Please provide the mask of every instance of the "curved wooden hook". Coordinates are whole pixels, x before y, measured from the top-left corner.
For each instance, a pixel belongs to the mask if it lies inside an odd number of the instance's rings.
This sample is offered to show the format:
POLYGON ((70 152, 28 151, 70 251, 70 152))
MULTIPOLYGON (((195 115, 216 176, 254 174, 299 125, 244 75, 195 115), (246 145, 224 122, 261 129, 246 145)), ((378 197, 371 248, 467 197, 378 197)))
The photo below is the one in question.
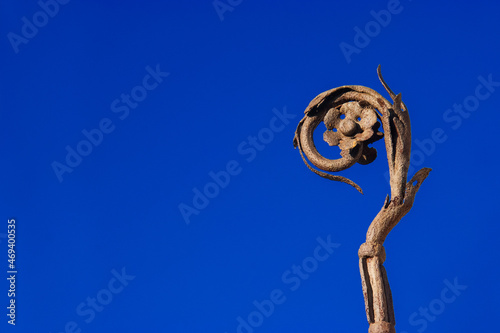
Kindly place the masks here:
POLYGON ((352 185, 362 193, 361 187, 344 177, 327 173, 345 170, 357 162, 370 163, 377 155, 366 156, 370 151, 367 146, 383 136, 377 131, 378 125, 359 119, 338 120, 340 114, 360 115, 359 109, 371 109, 377 113, 377 118, 382 124, 389 167, 391 195, 387 197, 381 210, 372 222, 368 230, 365 243, 361 245, 358 254, 367 319, 370 325, 368 333, 395 333, 395 319, 391 292, 385 269, 383 265, 386 256, 383 244, 388 234, 411 209, 417 192, 431 170, 427 168, 420 169, 408 183, 407 175, 410 162, 411 140, 411 129, 408 109, 401 99, 401 94, 395 94, 382 77, 380 64, 377 69, 380 81, 392 99, 392 104, 374 90, 363 86, 343 86, 324 92, 313 99, 306 109, 304 118, 300 121, 295 134, 294 142, 308 168, 323 177, 352 185), (314 143, 314 131, 322 121, 328 129, 325 135, 330 145, 338 145, 342 148, 341 159, 328 159, 319 154, 314 143), (306 161, 308 160, 320 170, 315 169, 306 161), (337 130, 338 134, 327 132, 333 129, 337 130))

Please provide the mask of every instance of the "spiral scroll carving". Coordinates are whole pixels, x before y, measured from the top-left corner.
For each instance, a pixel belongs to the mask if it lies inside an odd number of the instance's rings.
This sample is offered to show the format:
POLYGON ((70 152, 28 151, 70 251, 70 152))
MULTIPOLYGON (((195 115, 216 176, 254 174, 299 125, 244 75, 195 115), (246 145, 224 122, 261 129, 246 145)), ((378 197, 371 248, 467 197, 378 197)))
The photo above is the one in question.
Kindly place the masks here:
POLYGON ((307 167, 322 177, 350 184, 362 193, 361 188, 351 180, 333 173, 342 171, 357 163, 365 165, 375 161, 378 152, 369 145, 384 138, 389 167, 391 194, 387 196, 382 208, 368 228, 365 243, 361 245, 358 255, 365 306, 370 333, 395 333, 395 319, 391 292, 386 271, 383 265, 386 256, 383 244, 389 233, 411 209, 417 192, 431 170, 423 167, 407 182, 407 175, 410 162, 411 138, 411 130, 409 114, 405 104, 401 100, 401 94, 396 95, 384 81, 379 65, 378 72, 380 81, 392 99, 392 103, 375 91, 367 87, 353 85, 340 87, 324 92, 313 99, 305 111, 305 116, 298 124, 294 138, 294 146, 298 148, 307 167), (314 140, 314 132, 322 122, 325 127, 322 139, 331 146, 337 146, 341 149, 340 158, 330 159, 323 156, 318 152, 314 140), (379 131, 381 125, 384 132, 379 131))
POLYGON ((375 148, 368 146, 374 142, 383 138, 384 134, 379 131, 382 115, 387 113, 392 104, 374 90, 363 86, 343 86, 325 92, 314 98, 306 109, 304 118, 299 122, 294 139, 294 144, 300 151, 306 165, 313 171, 323 177, 347 183, 353 186, 361 192, 361 188, 355 183, 344 177, 330 174, 325 172, 338 172, 346 169, 357 163, 365 165, 374 161, 377 156, 377 152, 375 148), (341 151, 339 159, 330 159, 323 156, 317 150, 313 136, 315 129, 323 122, 326 128, 322 138, 331 146, 338 146, 341 151), (308 161, 313 165, 324 172, 319 171, 311 167, 308 161))

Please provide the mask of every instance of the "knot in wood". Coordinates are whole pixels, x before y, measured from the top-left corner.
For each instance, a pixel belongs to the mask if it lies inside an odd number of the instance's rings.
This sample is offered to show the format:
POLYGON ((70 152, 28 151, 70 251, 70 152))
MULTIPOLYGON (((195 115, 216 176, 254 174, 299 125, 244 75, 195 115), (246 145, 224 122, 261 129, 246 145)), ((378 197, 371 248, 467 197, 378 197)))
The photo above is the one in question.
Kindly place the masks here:
POLYGON ((379 257, 379 258, 382 264, 386 260, 386 255, 384 247, 380 244, 371 242, 366 242, 361 245, 358 252, 358 255, 360 259, 366 258, 379 257))

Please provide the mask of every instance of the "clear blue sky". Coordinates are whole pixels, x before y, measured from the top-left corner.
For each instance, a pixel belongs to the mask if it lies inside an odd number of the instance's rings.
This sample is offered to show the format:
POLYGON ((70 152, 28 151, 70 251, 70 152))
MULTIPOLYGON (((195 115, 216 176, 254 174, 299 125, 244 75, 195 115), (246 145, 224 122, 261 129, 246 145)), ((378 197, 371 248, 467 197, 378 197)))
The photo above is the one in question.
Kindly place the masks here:
POLYGON ((384 175, 388 169, 382 140, 375 144, 380 156, 369 166, 356 165, 343 173, 364 188, 364 196, 347 185, 322 179, 307 169, 292 144, 295 128, 309 102, 320 92, 342 85, 366 85, 387 96, 375 73, 378 63, 392 89, 401 93, 411 115, 413 136, 413 166, 434 168, 416 196, 414 208, 391 233, 386 242, 386 267, 393 291, 398 333, 497 331, 498 297, 498 178, 497 129, 500 118, 499 5, 484 1, 284 1, 93 1, 43 0, 39 1, 2 1, 0 8, 0 150, 1 154, 0 221, 0 332, 215 332, 219 333, 310 332, 368 332, 356 254, 368 227, 390 189, 384 175), (16 326, 8 325, 7 220, 16 220, 16 326))

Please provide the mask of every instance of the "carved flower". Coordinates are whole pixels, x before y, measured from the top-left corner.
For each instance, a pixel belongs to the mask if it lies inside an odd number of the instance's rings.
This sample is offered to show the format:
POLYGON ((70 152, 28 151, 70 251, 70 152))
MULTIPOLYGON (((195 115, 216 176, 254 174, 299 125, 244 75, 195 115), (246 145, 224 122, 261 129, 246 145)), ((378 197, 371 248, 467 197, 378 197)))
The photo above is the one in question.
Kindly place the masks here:
POLYGON ((338 107, 330 109, 325 116, 323 121, 327 129, 324 133, 323 138, 330 146, 340 146, 342 157, 349 153, 354 149, 358 147, 360 143, 364 142, 362 155, 358 163, 363 164, 371 163, 376 157, 376 150, 365 145, 376 141, 383 137, 383 133, 377 131, 380 125, 378 122, 376 111, 371 108, 364 108, 357 102, 352 101, 342 104, 340 108, 338 107))

